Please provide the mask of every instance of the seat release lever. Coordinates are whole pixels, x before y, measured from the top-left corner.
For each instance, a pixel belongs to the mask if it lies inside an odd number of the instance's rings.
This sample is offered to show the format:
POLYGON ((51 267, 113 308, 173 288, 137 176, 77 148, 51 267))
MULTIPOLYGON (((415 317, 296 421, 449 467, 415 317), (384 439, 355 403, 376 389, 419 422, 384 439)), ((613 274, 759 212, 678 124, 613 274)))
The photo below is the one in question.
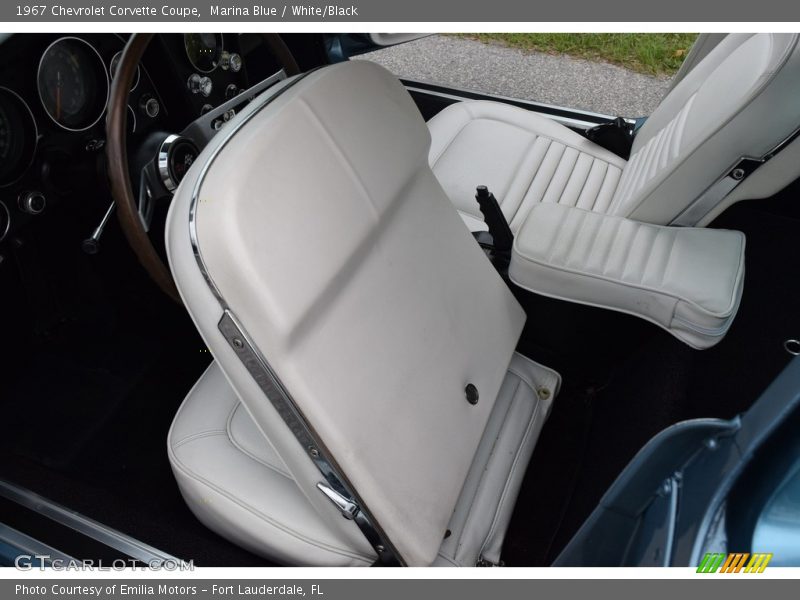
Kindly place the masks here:
POLYGON ((324 483, 317 483, 317 487, 339 510, 346 519, 351 520, 355 519, 358 515, 360 511, 359 507, 354 503, 324 483))
POLYGON ((511 250, 514 236, 497 200, 486 186, 481 185, 476 187, 476 199, 493 240, 493 250, 496 255, 506 257, 510 257, 511 250))

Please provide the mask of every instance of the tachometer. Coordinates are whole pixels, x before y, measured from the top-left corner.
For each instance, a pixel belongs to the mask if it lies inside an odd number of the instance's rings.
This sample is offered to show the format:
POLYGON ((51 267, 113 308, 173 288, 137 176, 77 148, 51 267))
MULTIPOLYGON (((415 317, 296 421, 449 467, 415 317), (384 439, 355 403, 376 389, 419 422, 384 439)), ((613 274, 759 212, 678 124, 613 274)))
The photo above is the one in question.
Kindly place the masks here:
POLYGON ((17 180, 30 165, 33 159, 37 143, 38 133, 35 121, 31 110, 21 97, 14 92, 6 88, 0 87, 0 186, 7 185, 17 180))
POLYGON ((97 123, 104 111, 108 100, 109 82, 104 62, 95 48, 82 39, 74 37, 64 37, 53 42, 46 50, 40 60, 37 78, 39 94, 45 111, 55 123, 68 130, 75 131, 82 131, 97 123))
POLYGON ((184 43, 188 59, 194 68, 198 71, 204 73, 210 73, 219 65, 223 51, 223 41, 222 34, 218 33, 192 33, 184 35, 184 43))

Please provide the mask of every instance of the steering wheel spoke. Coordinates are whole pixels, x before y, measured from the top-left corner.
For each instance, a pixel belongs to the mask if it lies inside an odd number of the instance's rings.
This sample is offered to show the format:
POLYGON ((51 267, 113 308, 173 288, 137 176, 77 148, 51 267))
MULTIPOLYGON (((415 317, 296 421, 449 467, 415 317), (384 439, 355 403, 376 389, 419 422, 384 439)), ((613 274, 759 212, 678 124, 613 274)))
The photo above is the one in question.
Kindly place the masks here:
POLYGON ((145 232, 149 233, 157 199, 158 199, 154 191, 155 187, 153 184, 152 166, 148 164, 141 170, 139 183, 138 200, 137 204, 139 217, 145 232))
POLYGON ((280 71, 205 114, 188 125, 180 136, 168 136, 162 143, 157 155, 139 170, 139 181, 135 181, 137 167, 131 165, 126 147, 129 92, 140 62, 154 34, 132 34, 126 43, 112 81, 108 104, 106 147, 109 181, 118 219, 129 244, 142 265, 161 289, 178 302, 182 301, 170 273, 163 259, 156 250, 149 233, 158 229, 153 222, 160 201, 171 197, 173 191, 199 152, 239 108, 261 92, 287 78, 301 72, 289 49, 279 34, 261 34, 263 42, 283 67, 280 71), (161 154, 166 153, 166 169, 162 168, 161 154), (137 182, 139 190, 133 190, 137 182))

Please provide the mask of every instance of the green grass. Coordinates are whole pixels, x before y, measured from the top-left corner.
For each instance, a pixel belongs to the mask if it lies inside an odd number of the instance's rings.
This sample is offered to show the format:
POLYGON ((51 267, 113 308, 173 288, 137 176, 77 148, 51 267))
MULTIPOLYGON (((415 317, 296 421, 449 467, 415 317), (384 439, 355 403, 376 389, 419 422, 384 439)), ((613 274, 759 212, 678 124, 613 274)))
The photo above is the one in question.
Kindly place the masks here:
POLYGON ((497 43, 516 48, 555 54, 564 54, 592 60, 602 60, 640 72, 652 75, 672 75, 677 71, 697 35, 692 33, 656 33, 650 34, 612 33, 469 33, 462 36, 488 43, 497 43))

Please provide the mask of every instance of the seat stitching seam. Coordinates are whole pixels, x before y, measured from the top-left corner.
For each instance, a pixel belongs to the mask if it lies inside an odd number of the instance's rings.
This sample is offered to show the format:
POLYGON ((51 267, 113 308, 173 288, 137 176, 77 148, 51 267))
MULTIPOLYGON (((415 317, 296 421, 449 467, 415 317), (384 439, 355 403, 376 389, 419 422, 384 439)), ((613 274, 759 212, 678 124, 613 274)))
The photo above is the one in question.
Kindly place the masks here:
POLYGON ((601 212, 604 214, 609 214, 613 211, 615 195, 622 181, 623 171, 611 164, 607 163, 607 167, 601 185, 594 202, 593 207, 594 212, 601 212), (602 211, 594 209, 606 190, 609 187, 607 194, 608 198, 607 205, 602 211), (614 173, 618 173, 616 182, 612 183, 614 173))
MULTIPOLYGON (((235 438, 233 434, 232 423, 233 418, 236 412, 243 405, 237 402, 231 410, 227 419, 226 432, 233 446, 253 460, 266 467, 285 477, 291 481, 296 483, 294 479, 290 474, 265 460, 260 458, 242 446, 235 438)), ((259 434, 263 436, 263 435, 259 429, 259 434)), ((265 443, 270 443, 267 441, 265 437, 265 443)))
MULTIPOLYGON (((530 134, 534 137, 528 143, 525 149, 512 172, 514 173, 506 191, 506 197, 509 191, 513 188, 516 182, 523 177, 523 175, 521 167, 525 161, 532 153, 537 141, 542 137, 535 134, 530 134)), ((541 165, 541 161, 524 188, 519 202, 514 211, 515 216, 517 211, 522 205, 535 175, 541 165)), ((498 202, 502 203, 508 199, 504 198, 498 202)))
MULTIPOLYGON (((577 156, 571 166, 567 168, 568 173, 561 189, 557 194, 558 199, 556 202, 560 204, 563 198, 565 192, 574 173, 578 161, 582 153, 578 151, 577 156)), ((563 153, 555 172, 553 178, 554 179, 563 165, 565 160, 564 156, 566 155, 566 148, 564 153, 563 153)))
MULTIPOLYGON (((469 516, 472 514, 475 501, 478 495, 486 476, 487 469, 484 467, 479 478, 478 484, 472 497, 466 514, 465 524, 469 520, 469 516)), ((510 410, 513 405, 513 397, 517 392, 522 382, 517 381, 513 392, 512 393, 512 400, 507 407, 503 421, 504 423, 510 410)), ((458 550, 461 546, 462 539, 465 532, 463 527, 459 533, 455 549, 457 554, 458 550)), ((489 456, 487 460, 487 465, 491 457, 496 446, 497 440, 495 440, 489 452, 489 456)))
MULTIPOLYGON (((653 288, 647 285, 640 283, 622 281, 593 273, 589 273, 564 266, 555 266, 549 262, 535 258, 517 251, 517 255, 522 259, 548 269, 556 271, 562 271, 570 273, 580 277, 587 277, 625 286, 655 293, 667 297, 679 300, 700 309, 711 316, 726 317, 728 310, 724 313, 713 312, 709 309, 702 306, 695 301, 664 290, 653 288)), ((534 290, 532 286, 527 286, 522 285, 525 289, 534 290)), ((515 281, 516 285, 521 285, 519 281, 515 281)), ((535 293, 543 293, 539 291, 535 293)))
POLYGON ((674 251, 678 235, 678 231, 674 231, 672 237, 669 250, 668 252, 667 259, 659 280, 660 281, 659 285, 663 285, 665 278, 670 266, 673 259, 674 251))
POLYGON ((173 448, 177 448, 189 442, 197 439, 201 439, 207 437, 212 437, 225 434, 225 430, 218 429, 216 430, 207 430, 189 435, 172 444, 173 448))
MULTIPOLYGON (((585 153, 594 156, 590 150, 596 148, 602 151, 603 155, 610 152, 586 138, 586 147, 581 147, 572 143, 553 138, 546 134, 536 132, 509 121, 493 117, 474 117, 472 121, 493 121, 505 124, 521 130, 527 133, 550 139, 575 150, 581 153, 585 153)), ((569 129, 553 120, 543 116, 543 118, 570 131, 569 129)), ((625 159, 611 153, 613 157, 625 163, 625 159)), ((609 163, 612 161, 598 155, 597 158, 609 163)), ((610 157, 608 158, 614 160, 610 157)))
POLYGON ((517 468, 523 448, 524 448, 529 438, 535 422, 538 422, 540 401, 536 390, 532 389, 535 401, 531 418, 521 443, 518 447, 502 492, 497 506, 489 532, 481 547, 481 554, 496 530, 497 524, 499 520, 499 516, 505 504, 507 497, 510 483, 517 468))
MULTIPOLYGON (((554 141, 553 139, 546 136, 538 136, 536 141, 534 143, 540 139, 545 140, 547 145, 529 179, 521 196, 521 199, 514 216, 511 221, 514 222, 519 221, 520 215, 524 213, 523 208, 526 204, 531 204, 531 202, 526 202, 529 194, 535 182, 541 168, 545 161, 554 141)), ((541 203, 543 196, 540 199, 531 201, 534 205, 541 203)))
MULTIPOLYGON (((544 202, 548 192, 557 174, 560 165, 567 148, 565 144, 556 162, 555 168, 547 183, 547 185, 544 190, 541 196, 540 202, 544 202)), ((549 146, 544 158, 546 159, 546 156, 552 147, 553 142, 551 139, 551 145, 549 146)), ((542 162, 544 163, 544 159, 542 162)))
POLYGON ((444 553, 440 551, 436 554, 444 560, 449 563, 453 566, 457 567, 461 566, 461 564, 452 559, 444 554, 444 553))
POLYGON ((586 172, 583 182, 579 191, 575 198, 575 202, 574 206, 578 206, 581 197, 591 176, 592 171, 597 160, 595 157, 589 157, 592 159, 586 172))
MULTIPOLYGON (((564 266, 568 265, 571 261, 574 254, 577 248, 576 240, 581 238, 588 219, 587 215, 585 213, 580 215, 580 222, 572 235, 569 243, 567 246, 568 250, 563 259, 564 266)), ((595 238, 597 234, 595 231, 595 238)))
MULTIPOLYGON (((431 169, 435 167, 444 154, 449 150, 456 139, 460 136, 463 131, 467 126, 472 121, 468 119, 462 124, 439 153, 430 165, 431 169)), ((468 116, 472 116, 464 106, 459 108, 464 108, 466 112, 468 112, 468 116)))
MULTIPOLYGON (((600 178, 600 184, 596 193, 595 194, 590 206, 589 209, 594 212, 599 212, 597 209, 597 205, 600 199, 603 189, 607 182, 611 165, 603 161, 604 162, 601 163, 605 165, 605 170, 600 178)), ((613 197, 613 191, 612 194, 613 197)))
MULTIPOLYGON (((554 236, 552 240, 552 247, 548 250, 546 258, 547 262, 552 262, 555 258, 558 246, 557 241, 570 215, 570 211, 563 211, 563 214, 560 216, 559 221, 556 227, 552 229, 554 236)), ((577 234, 574 235, 573 242, 575 238, 577 234)))
POLYGON ((347 168, 348 174, 357 185, 359 191, 373 211, 373 216, 376 220, 380 218, 381 211, 376 204, 362 177, 355 168, 352 162, 351 157, 347 155, 341 145, 313 108, 308 101, 302 98, 298 98, 299 104, 305 108, 316 124, 324 134, 326 140, 347 168))
MULTIPOLYGON (((527 363, 545 372, 545 376, 543 376, 543 380, 549 379, 548 375, 554 377, 557 383, 559 377, 557 373, 548 367, 542 365, 523 355, 518 355, 523 358, 524 358, 527 363)), ((530 388, 538 392, 538 383, 531 377, 516 370, 511 366, 507 370, 523 381, 530 388)))
MULTIPOLYGON (((611 237, 611 243, 609 244, 604 257, 601 263, 601 273, 605 275, 608 269, 608 263, 612 256, 613 251, 618 241, 618 236, 620 228, 622 227, 623 221, 619 220, 616 224, 613 235, 611 237)), ((597 241, 602 225, 598 229, 598 231, 592 243, 594 245, 597 241)))

